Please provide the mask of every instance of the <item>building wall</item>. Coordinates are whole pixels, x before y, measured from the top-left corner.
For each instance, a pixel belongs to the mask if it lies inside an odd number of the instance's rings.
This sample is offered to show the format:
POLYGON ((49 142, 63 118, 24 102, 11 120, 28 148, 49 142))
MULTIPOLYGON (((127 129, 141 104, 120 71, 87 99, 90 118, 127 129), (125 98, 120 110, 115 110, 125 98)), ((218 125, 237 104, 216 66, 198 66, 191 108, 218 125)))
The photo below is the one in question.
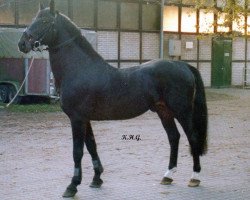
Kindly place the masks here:
POLYGON ((118 58, 118 33, 114 31, 98 31, 97 34, 97 50, 102 57, 106 60, 117 60, 118 58))
POLYGON ((233 59, 232 66, 232 85, 242 85, 244 80, 244 73, 245 61, 244 63, 245 57, 245 50, 246 52, 245 46, 246 40, 243 38, 237 38, 233 40, 232 47, 233 52, 232 53, 232 61, 233 59))
MULTIPOLYGON (((191 35, 168 33, 164 33, 164 58, 171 60, 183 60, 194 66, 198 68, 201 74, 204 81, 205 86, 210 87, 211 85, 211 73, 212 65, 211 67, 212 59, 212 37, 206 36, 207 37, 198 38, 197 35, 191 35), (171 39, 181 40, 181 56, 174 57, 169 55, 169 40, 171 39), (193 49, 187 49, 186 47, 186 42, 193 42, 193 49)), ((232 44, 232 76, 231 80, 232 86, 242 86, 245 79, 247 79, 247 82, 250 83, 250 69, 247 70, 249 75, 245 76, 245 67, 250 68, 250 39, 246 40, 246 39, 242 37, 233 39, 232 44)))
MULTIPOLYGON (((81 28, 93 30, 97 32, 97 50, 106 61, 115 67, 122 67, 120 68, 130 67, 150 60, 159 58, 160 40, 160 5, 158 0, 149 0, 145 1, 139 0, 76 0, 72 1, 64 0, 56 0, 56 8, 61 12, 68 16, 81 28)), ((200 70, 202 76, 206 86, 211 86, 211 71, 212 49, 212 38, 208 37, 197 39, 197 33, 181 33, 182 19, 178 20, 177 32, 164 32, 164 59, 173 60, 184 60, 200 70), (169 56, 169 39, 181 40, 181 56, 169 56), (192 42, 194 48, 186 48, 186 42, 192 42)), ((31 22, 37 10, 40 0, 35 0, 29 4, 21 3, 1 4, 0 15, 0 26, 24 27, 31 22)), ((242 85, 245 78, 244 71, 245 66, 250 66, 250 39, 246 40, 242 38, 238 38, 233 41, 232 70, 232 85, 242 85)), ((181 4, 179 0, 172 0, 165 3, 177 3, 178 11, 181 12, 181 8, 186 6, 185 3, 181 4)), ((50 0, 42 0, 47 6, 50 0)), ((220 6, 220 0, 217 5, 220 6)))

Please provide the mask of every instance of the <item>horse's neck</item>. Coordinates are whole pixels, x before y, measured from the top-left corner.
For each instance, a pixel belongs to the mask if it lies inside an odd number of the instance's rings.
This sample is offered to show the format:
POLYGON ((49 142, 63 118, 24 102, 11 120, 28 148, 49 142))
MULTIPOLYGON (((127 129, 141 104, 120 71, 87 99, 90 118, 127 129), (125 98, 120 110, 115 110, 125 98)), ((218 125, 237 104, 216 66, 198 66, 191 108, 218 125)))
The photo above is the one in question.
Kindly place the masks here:
MULTIPOLYGON (((104 70, 108 68, 113 68, 106 63, 103 59, 91 46, 84 37, 78 36, 80 38, 77 38, 69 44, 61 46, 57 49, 50 49, 49 51, 51 67, 55 78, 57 88, 61 87, 62 80, 68 76, 74 76, 80 73, 84 73, 84 71, 91 70, 96 67, 101 68, 104 70), (79 44, 79 42, 83 42, 84 45, 79 44)), ((56 46, 62 44, 68 40, 75 36, 70 36, 66 37, 61 34, 68 35, 62 32, 58 39, 56 46)), ((97 72, 103 70, 94 70, 97 72)))

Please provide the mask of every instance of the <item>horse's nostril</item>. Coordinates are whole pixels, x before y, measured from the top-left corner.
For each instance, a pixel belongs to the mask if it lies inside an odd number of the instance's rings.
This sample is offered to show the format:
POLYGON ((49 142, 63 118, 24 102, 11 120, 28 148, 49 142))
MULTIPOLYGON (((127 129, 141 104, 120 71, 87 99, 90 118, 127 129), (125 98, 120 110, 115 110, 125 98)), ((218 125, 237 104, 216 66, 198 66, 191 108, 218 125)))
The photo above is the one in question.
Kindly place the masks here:
POLYGON ((24 51, 24 50, 26 47, 26 45, 24 41, 20 41, 22 42, 19 42, 18 47, 19 45, 19 49, 20 51, 24 51))

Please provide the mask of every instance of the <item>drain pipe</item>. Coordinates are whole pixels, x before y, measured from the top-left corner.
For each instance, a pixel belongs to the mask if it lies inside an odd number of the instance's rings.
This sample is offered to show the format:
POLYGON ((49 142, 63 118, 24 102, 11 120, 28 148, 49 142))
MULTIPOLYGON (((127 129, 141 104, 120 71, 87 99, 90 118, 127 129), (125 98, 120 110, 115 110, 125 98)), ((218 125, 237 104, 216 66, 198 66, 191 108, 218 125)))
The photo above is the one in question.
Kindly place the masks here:
POLYGON ((163 55, 164 43, 164 35, 163 26, 164 10, 165 0, 161 0, 161 23, 160 28, 161 26, 160 31, 160 59, 163 59, 163 55))

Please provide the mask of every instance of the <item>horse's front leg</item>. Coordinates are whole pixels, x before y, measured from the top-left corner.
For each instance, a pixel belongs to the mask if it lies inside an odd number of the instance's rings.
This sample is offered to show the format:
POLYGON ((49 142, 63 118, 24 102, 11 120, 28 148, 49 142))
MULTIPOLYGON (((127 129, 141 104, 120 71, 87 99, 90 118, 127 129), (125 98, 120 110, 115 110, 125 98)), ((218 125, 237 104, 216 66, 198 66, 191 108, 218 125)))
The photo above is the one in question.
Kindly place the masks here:
POLYGON ((86 133, 86 137, 85 142, 87 149, 89 152, 92 158, 93 167, 95 174, 93 178, 93 180, 91 184, 90 183, 90 187, 98 188, 101 187, 101 186, 103 182, 101 178, 100 177, 104 170, 97 152, 97 148, 94 135, 93 132, 90 122, 87 123, 86 133))
POLYGON ((70 185, 67 188, 63 195, 63 197, 73 197, 77 192, 77 187, 80 183, 81 185, 82 177, 82 171, 81 162, 83 155, 84 139, 85 141, 86 129, 87 123, 82 120, 77 120, 71 119, 72 132, 73 138, 73 149, 74 169, 74 174, 71 181, 70 185))

